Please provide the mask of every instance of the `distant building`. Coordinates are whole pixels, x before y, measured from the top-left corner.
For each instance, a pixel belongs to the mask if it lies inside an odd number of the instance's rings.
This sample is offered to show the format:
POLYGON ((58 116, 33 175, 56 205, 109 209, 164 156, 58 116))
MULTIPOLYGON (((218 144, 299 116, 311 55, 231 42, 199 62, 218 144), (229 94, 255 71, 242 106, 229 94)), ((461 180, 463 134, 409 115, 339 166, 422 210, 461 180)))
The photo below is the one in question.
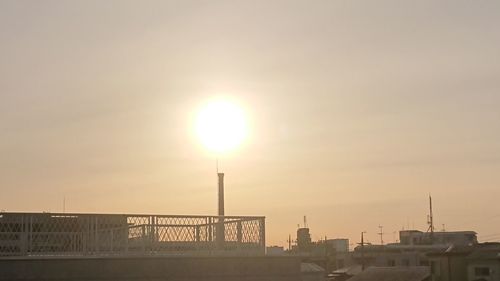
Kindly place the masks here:
POLYGON ((484 247, 481 249, 477 249, 470 254, 467 258, 467 269, 468 281, 493 281, 500 280, 500 244, 493 244, 488 247, 484 247))
POLYGON ((409 266, 429 266, 429 260, 426 254, 430 252, 444 250, 447 246, 435 245, 412 245, 390 244, 385 245, 366 245, 363 247, 359 246, 354 249, 353 258, 357 264, 363 264, 366 266, 388 267, 409 266))
POLYGON ((352 265, 353 261, 351 257, 351 252, 349 252, 349 240, 341 238, 339 239, 328 239, 316 241, 312 241, 309 228, 304 227, 302 228, 298 228, 297 233, 296 245, 292 246, 288 254, 301 257, 303 262, 310 263, 314 263, 325 269, 325 271, 329 273, 337 269, 352 265))
POLYGON ((431 265, 431 274, 434 281, 493 281, 500 280, 500 243, 483 243, 470 246, 452 246, 442 251, 433 252, 428 254, 431 265))
POLYGON ((267 247, 266 248, 266 255, 271 256, 280 256, 285 255, 285 252, 284 247, 280 246, 269 246, 267 247))
POLYGON ((349 252, 349 239, 338 238, 336 239, 327 239, 326 242, 329 245, 338 253, 344 253, 349 252))
POLYGON ((443 232, 424 232, 416 230, 403 230, 399 232, 400 240, 400 244, 405 245, 427 245, 432 244, 455 245, 472 245, 478 243, 477 237, 477 233, 473 231, 465 231, 443 232))
POLYGON ((347 280, 352 281, 431 281, 430 273, 428 267, 371 267, 347 280))
POLYGON ((463 246, 461 247, 451 246, 445 249, 433 252, 428 253, 428 255, 430 262, 431 273, 433 281, 467 281, 467 270, 466 257, 470 254, 472 250, 472 246, 463 246))
POLYGON ((476 232, 472 231, 442 232, 436 232, 432 233, 415 230, 404 230, 400 232, 400 243, 395 243, 384 245, 366 245, 363 247, 359 246, 355 248, 353 257, 359 265, 363 263, 367 266, 389 267, 404 266, 430 266, 429 256, 426 254, 439 252, 440 253, 444 252, 452 246, 456 249, 465 247, 469 247, 478 244, 476 232))
POLYGON ((306 252, 311 250, 311 238, 309 230, 309 228, 298 228, 297 233, 297 243, 298 251, 301 252, 306 252))

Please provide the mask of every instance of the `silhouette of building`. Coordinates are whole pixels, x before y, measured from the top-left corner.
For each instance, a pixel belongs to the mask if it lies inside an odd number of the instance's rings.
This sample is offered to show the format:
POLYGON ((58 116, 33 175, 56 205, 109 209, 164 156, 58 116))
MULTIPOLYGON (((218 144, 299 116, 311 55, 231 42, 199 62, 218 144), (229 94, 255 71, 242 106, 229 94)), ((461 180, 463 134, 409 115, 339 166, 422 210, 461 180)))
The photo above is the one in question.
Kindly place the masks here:
POLYGON ((427 245, 431 244, 452 245, 472 245, 478 243, 477 237, 477 233, 473 231, 464 231, 442 232, 424 232, 416 230, 403 230, 399 232, 400 244, 405 245, 427 245))
POLYGON ((297 233, 297 243, 298 251, 301 252, 307 252, 311 250, 311 239, 310 232, 309 228, 303 227, 305 228, 298 228, 297 233))
POLYGON ((429 258, 432 277, 434 281, 467 281, 467 263, 466 258, 473 250, 473 246, 449 246, 448 248, 434 251, 427 254, 429 258))
POLYGON ((489 245, 487 244, 483 247, 475 247, 475 250, 466 258, 467 264, 467 270, 468 280, 473 281, 493 281, 500 280, 500 244, 495 243, 489 245))
POLYGON ((284 247, 280 246, 269 246, 267 247, 266 248, 266 255, 271 256, 281 256, 285 255, 285 252, 284 247))
POLYGON ((400 243, 392 243, 384 245, 374 245, 368 244, 363 247, 359 246, 355 248, 353 255, 354 260, 360 264, 363 262, 367 265, 372 266, 386 267, 399 266, 429 266, 429 258, 427 254, 433 252, 443 252, 451 246, 458 247, 463 247, 472 246, 478 244, 476 232, 472 231, 440 232, 434 232, 431 240, 431 233, 424 232, 416 230, 402 230, 400 233, 400 243))
POLYGON ((335 239, 327 239, 326 242, 329 245, 338 253, 345 253, 349 252, 349 239, 341 238, 337 238, 335 239))
POLYGON ((369 267, 364 271, 347 280, 352 281, 431 281, 430 273, 428 267, 369 267))
POLYGON ((481 243, 469 246, 451 246, 444 250, 432 252, 428 254, 431 264, 431 272, 433 281, 493 281, 500 280, 500 243, 481 243))

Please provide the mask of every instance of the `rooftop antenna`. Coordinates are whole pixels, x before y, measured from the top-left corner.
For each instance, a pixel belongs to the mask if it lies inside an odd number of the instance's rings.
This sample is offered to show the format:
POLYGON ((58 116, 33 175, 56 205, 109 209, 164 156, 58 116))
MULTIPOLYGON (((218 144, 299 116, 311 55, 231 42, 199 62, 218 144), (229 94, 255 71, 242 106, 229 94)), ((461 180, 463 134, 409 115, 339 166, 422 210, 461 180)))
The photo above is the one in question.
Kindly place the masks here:
POLYGON ((428 223, 429 227, 427 231, 428 232, 430 232, 430 236, 431 242, 432 244, 434 237, 434 226, 433 217, 432 202, 432 198, 430 194, 429 195, 429 208, 428 223))
POLYGON ((63 197, 63 213, 65 213, 65 207, 66 203, 65 194, 63 197))
POLYGON ((307 219, 305 215, 304 218, 304 228, 307 228, 307 219))

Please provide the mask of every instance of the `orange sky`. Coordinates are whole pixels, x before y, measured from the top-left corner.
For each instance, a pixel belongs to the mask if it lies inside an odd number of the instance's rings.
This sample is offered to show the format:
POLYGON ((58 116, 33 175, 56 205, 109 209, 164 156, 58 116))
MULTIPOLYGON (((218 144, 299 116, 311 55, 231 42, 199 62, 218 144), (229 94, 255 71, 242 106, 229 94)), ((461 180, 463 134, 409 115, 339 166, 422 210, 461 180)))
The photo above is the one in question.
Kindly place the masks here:
POLYGON ((268 243, 283 245, 306 214, 313 239, 343 237, 358 241, 358 233, 366 230, 369 241, 378 243, 378 224, 385 225, 386 241, 393 241, 393 232, 408 226, 426 230, 427 193, 433 193, 437 228, 477 230, 481 236, 498 233, 500 184, 500 7, 499 1, 268 1, 0 1, 0 208, 9 211, 61 211, 64 195, 68 212, 191 214, 213 214, 217 212, 215 162, 194 137, 193 116, 197 107, 214 96, 224 95, 243 103, 252 127, 248 140, 236 151, 221 158, 221 167, 226 174, 226 213, 230 215, 266 215, 268 243))

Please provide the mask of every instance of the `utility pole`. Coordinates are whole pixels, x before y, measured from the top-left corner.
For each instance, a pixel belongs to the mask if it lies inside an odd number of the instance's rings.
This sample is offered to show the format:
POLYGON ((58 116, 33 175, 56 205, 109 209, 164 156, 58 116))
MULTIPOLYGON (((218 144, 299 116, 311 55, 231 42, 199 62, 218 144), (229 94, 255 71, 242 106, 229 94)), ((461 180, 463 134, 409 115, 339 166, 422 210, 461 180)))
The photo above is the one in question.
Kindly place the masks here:
POLYGON ((327 240, 327 236, 325 236, 324 239, 324 246, 325 262, 325 266, 326 272, 330 272, 330 255, 327 240))
POLYGON ((377 234, 380 235, 380 241, 381 245, 384 245, 383 236, 384 232, 383 231, 383 226, 381 225, 378 226, 380 230, 381 231, 377 234))
POLYGON ((287 240, 288 244, 288 250, 291 251, 292 249, 291 242, 292 244, 291 234, 289 234, 288 241, 287 240))
POLYGON ((361 245, 361 261, 362 271, 366 270, 365 269, 365 265, 364 248, 364 233, 366 233, 366 231, 362 231, 364 232, 361 232, 361 243, 358 244, 361 245))
POLYGON ((432 245, 434 241, 434 226, 433 217, 432 202, 432 198, 430 194, 429 195, 429 210, 428 223, 429 225, 428 232, 430 232, 430 239, 432 245))

